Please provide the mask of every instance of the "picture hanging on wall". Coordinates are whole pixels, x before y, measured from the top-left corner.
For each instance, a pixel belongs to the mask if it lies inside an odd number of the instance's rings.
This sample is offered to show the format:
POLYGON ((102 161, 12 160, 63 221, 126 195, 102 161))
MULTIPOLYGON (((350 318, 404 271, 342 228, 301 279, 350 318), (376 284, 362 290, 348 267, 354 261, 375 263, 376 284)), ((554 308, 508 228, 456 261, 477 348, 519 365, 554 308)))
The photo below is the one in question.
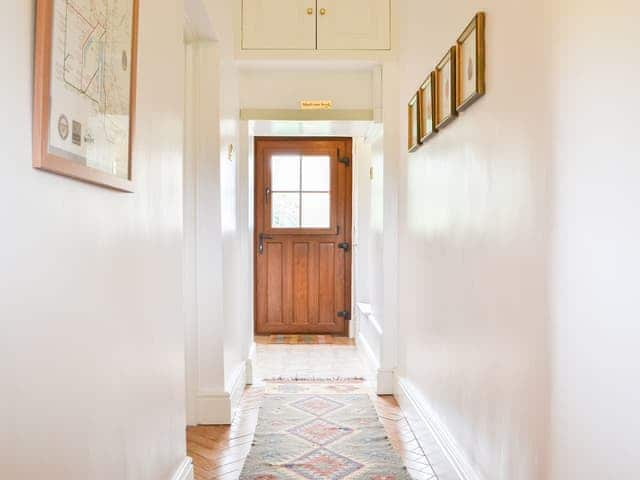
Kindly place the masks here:
POLYGON ((418 92, 412 98, 408 105, 408 151, 411 152, 415 151, 419 146, 420 141, 419 139, 420 135, 419 120, 420 120, 419 111, 418 92))
POLYGON ((439 63, 436 68, 436 129, 442 128, 455 119, 457 114, 456 107, 456 47, 451 47, 447 53, 439 63))
POLYGON ((457 111, 461 111, 468 107, 485 93, 485 16, 484 12, 478 12, 457 40, 456 44, 457 50, 457 90, 456 107, 457 111))
POLYGON ((61 0, 37 1, 36 23, 34 104, 33 127, 33 167, 80 180, 122 191, 133 192, 132 161, 133 128, 135 119, 137 56, 138 0, 99 0, 72 2, 61 0))
POLYGON ((419 91, 420 133, 420 143, 423 143, 437 132, 435 125, 435 116, 436 112, 435 105, 436 104, 435 97, 436 92, 435 87, 435 72, 431 72, 420 87, 419 91))

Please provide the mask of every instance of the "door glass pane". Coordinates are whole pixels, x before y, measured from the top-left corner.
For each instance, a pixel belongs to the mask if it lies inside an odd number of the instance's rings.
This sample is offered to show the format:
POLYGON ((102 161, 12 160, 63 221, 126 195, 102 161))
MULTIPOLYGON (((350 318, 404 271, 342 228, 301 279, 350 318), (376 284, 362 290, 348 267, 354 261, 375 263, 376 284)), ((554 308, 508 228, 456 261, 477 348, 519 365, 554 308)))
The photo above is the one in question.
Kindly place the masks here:
POLYGON ((301 223, 303 228, 330 228, 330 193, 302 193, 302 218, 301 223))
POLYGON ((274 155, 271 159, 271 190, 275 192, 278 191, 300 191, 300 157, 290 155, 284 156, 274 155))
POLYGON ((315 191, 330 192, 330 156, 302 156, 302 191, 315 191))
POLYGON ((272 195, 272 228, 300 228, 300 193, 280 193, 274 192, 272 195))

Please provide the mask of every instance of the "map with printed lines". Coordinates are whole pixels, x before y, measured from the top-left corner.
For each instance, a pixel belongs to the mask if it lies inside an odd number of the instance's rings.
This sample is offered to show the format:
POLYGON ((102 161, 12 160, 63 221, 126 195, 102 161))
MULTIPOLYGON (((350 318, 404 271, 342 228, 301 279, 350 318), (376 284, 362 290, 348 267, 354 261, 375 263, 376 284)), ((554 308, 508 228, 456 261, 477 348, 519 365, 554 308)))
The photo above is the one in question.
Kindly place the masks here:
POLYGON ((69 159, 112 174, 127 178, 129 169, 128 159, 131 70, 132 22, 133 0, 54 0, 54 23, 53 27, 50 137, 50 150, 69 159))

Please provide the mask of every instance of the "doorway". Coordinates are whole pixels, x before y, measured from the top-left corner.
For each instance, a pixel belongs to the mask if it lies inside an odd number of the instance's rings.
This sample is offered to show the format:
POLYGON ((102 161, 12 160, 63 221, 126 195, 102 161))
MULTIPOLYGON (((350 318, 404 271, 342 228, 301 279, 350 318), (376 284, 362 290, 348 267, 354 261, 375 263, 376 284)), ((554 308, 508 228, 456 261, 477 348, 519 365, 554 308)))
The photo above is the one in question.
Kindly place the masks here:
POLYGON ((259 335, 286 334, 329 334, 339 336, 348 336, 351 304, 352 143, 351 138, 296 138, 256 137, 255 142, 255 297, 255 332, 259 335))

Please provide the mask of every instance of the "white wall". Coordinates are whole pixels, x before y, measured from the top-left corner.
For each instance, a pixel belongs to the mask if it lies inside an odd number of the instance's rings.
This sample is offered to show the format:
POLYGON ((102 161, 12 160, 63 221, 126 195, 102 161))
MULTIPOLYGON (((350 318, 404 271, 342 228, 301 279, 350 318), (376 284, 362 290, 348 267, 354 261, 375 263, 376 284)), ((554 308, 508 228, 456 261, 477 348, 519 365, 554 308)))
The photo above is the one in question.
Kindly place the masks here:
POLYGON ((638 273, 640 269, 640 217, 637 212, 640 201, 640 131, 638 119, 640 104, 636 79, 640 73, 640 60, 630 39, 638 38, 637 20, 640 16, 640 4, 629 0, 615 0, 610 2, 555 0, 549 2, 553 16, 552 56, 553 62, 553 134, 554 146, 552 292, 552 366, 553 370, 552 409, 553 480, 567 479, 636 478, 640 469, 640 457, 634 447, 640 443, 640 387, 638 383, 640 376, 640 308, 638 304, 638 273))
POLYGON ((314 68, 300 68, 296 69, 289 67, 256 68, 243 70, 240 75, 240 102, 242 108, 259 109, 298 109, 300 100, 332 100, 334 109, 371 109, 373 100, 371 69, 345 70, 336 70, 326 67, 318 66, 314 68))
POLYGON ((354 301, 369 303, 371 297, 369 263, 370 259, 371 217, 371 184, 370 171, 372 159, 372 146, 361 137, 354 140, 353 168, 353 188, 354 192, 353 199, 353 251, 354 301))
MULTIPOLYGON (((546 292, 548 273, 548 202, 549 144, 546 39, 549 30, 542 1, 530 0, 458 1, 408 0, 401 49, 400 69, 401 85, 396 103, 403 106, 396 120, 403 127, 399 167, 399 342, 399 382, 411 392, 432 424, 440 427, 471 478, 498 480, 540 480, 546 478, 548 387, 548 305, 546 292), (406 104, 478 9, 487 11, 487 94, 414 154, 406 154, 406 104)), ((445 473, 441 478, 454 478, 445 473)))
POLYGON ((252 297, 249 216, 249 182, 246 139, 241 133, 239 118, 239 88, 238 73, 233 57, 233 36, 231 30, 231 3, 220 0, 206 0, 207 11, 214 24, 216 41, 196 43, 188 47, 188 64, 193 95, 188 95, 188 115, 185 208, 188 213, 185 218, 187 247, 185 255, 187 294, 187 370, 188 420, 190 424, 204 423, 208 424, 229 423, 232 419, 245 383, 245 370, 252 343, 251 301, 252 297))
POLYGON ((2 56, 11 70, 0 81, 0 104, 4 105, 0 123, 3 173, 0 177, 0 220, 3 226, 0 241, 0 375, 3 390, 0 405, 0 477, 9 478, 169 480, 185 457, 184 366, 181 265, 182 210, 183 28, 184 14, 182 1, 141 1, 137 119, 133 169, 137 185, 135 194, 119 193, 36 170, 31 167, 31 118, 35 1, 3 2, 0 32, 2 56))
POLYGON ((225 403, 223 308, 223 251, 222 247, 220 186, 221 178, 219 155, 220 135, 219 127, 220 107, 218 98, 219 86, 219 49, 216 43, 198 41, 187 45, 187 70, 184 181, 184 281, 186 328, 187 418, 189 425, 215 420, 215 416, 222 414, 223 409, 219 402, 225 403))
POLYGON ((246 169, 246 163, 240 154, 246 155, 246 145, 241 143, 239 113, 239 74, 234 60, 233 31, 233 2, 217 0, 210 3, 212 16, 217 22, 219 40, 218 45, 220 53, 220 89, 219 93, 220 115, 220 137, 219 154, 221 173, 221 191, 222 233, 224 309, 224 340, 225 382, 227 391, 232 393, 234 385, 240 380, 244 386, 244 375, 242 371, 249 352, 249 346, 252 342, 252 321, 249 308, 253 293, 250 283, 250 262, 247 199, 248 180, 246 169), (229 155, 229 145, 233 145, 233 153, 229 155))

